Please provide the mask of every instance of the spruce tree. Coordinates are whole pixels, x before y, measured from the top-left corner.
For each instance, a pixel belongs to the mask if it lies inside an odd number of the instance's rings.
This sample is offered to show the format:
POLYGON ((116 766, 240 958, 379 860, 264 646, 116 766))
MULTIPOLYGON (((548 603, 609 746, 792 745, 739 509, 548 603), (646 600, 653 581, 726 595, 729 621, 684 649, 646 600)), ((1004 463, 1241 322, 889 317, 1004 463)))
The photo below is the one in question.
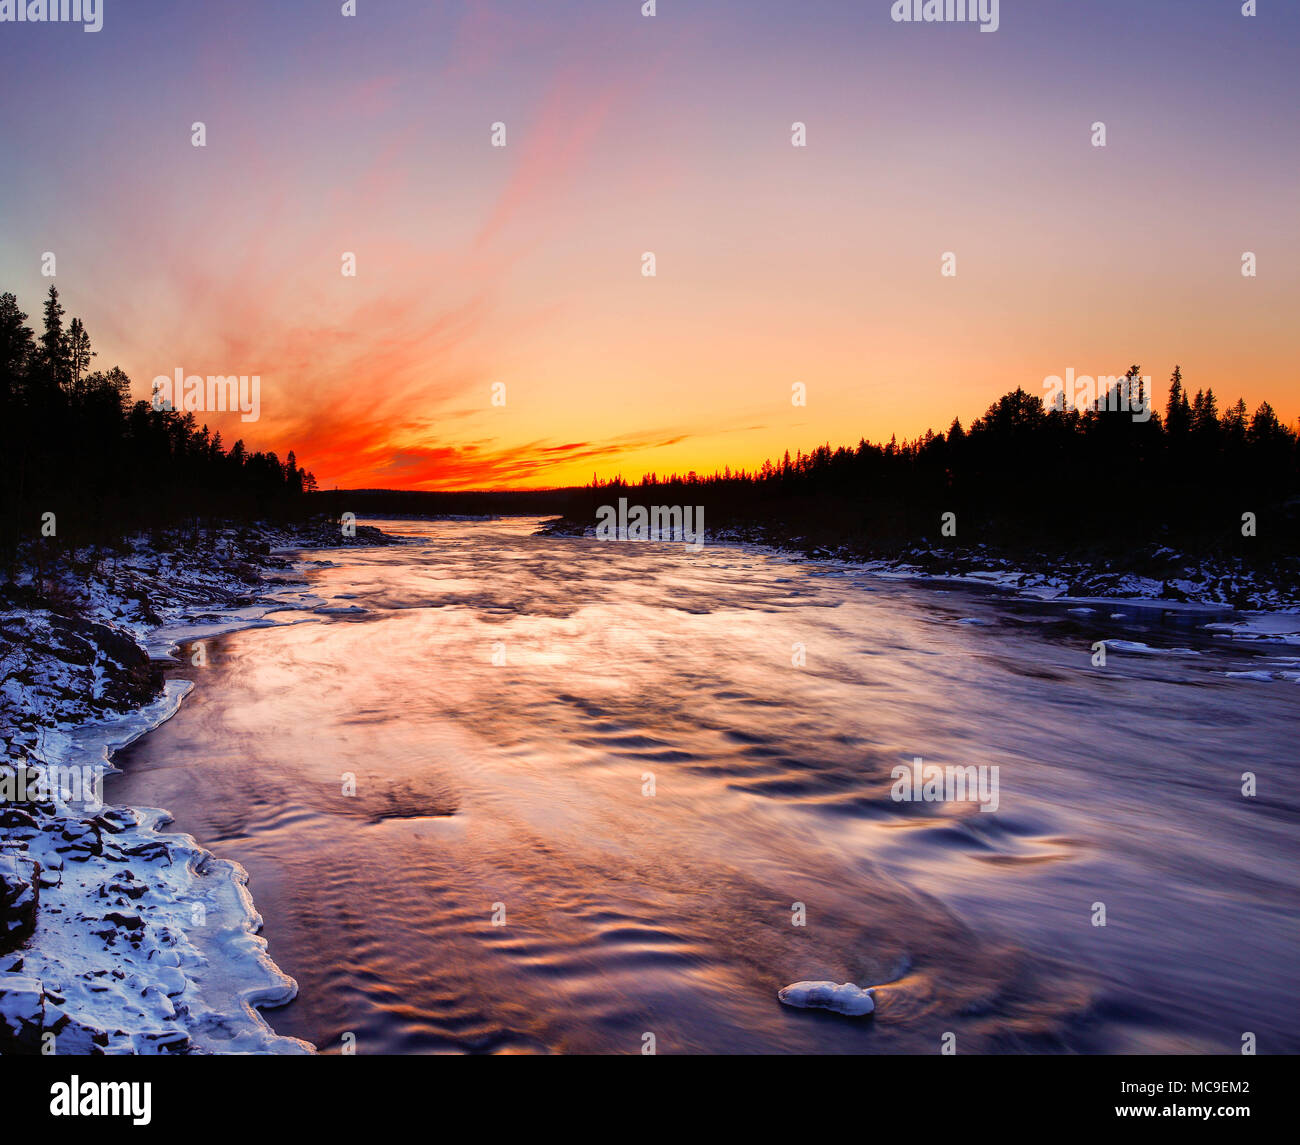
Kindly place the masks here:
POLYGON ((1172 374, 1168 400, 1166 406, 1164 423, 1166 431, 1172 436, 1180 437, 1186 434, 1190 427, 1191 416, 1187 396, 1182 384, 1181 369, 1176 365, 1172 374))
POLYGON ((40 339, 43 365, 47 380, 56 388, 62 384, 66 376, 65 359, 65 338, 62 321, 65 310, 59 301, 57 289, 51 284, 44 307, 44 331, 40 339))

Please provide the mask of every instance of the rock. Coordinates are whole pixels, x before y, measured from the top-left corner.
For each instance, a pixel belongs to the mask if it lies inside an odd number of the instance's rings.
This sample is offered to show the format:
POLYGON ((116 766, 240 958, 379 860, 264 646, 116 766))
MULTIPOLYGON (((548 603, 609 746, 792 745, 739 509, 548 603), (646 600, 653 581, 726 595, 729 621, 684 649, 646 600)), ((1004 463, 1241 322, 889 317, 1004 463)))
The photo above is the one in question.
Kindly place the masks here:
POLYGON ((102 1054, 109 1041, 108 1033, 100 1028, 75 1018, 57 1005, 46 1002, 46 1029, 55 1035, 54 1050, 59 1054, 95 1055, 102 1054))
POLYGON ((123 896, 127 899, 135 900, 143 897, 147 891, 147 887, 143 882, 133 881, 129 871, 123 873, 123 878, 116 881, 111 881, 101 886, 98 893, 100 897, 123 896))
POLYGON ((6 804, 0 807, 0 829, 8 832, 20 830, 33 831, 40 829, 34 817, 26 811, 14 806, 6 804))
POLYGON ((129 808, 108 808, 94 819, 95 823, 103 829, 116 833, 138 826, 140 820, 138 815, 129 808))
POLYGON ((141 1032, 134 1035, 134 1053, 142 1055, 154 1055, 172 1053, 184 1053, 190 1049, 190 1037, 182 1030, 171 1030, 164 1032, 141 1032))
POLYGON ((162 860, 170 861, 170 850, 164 842, 156 840, 150 840, 140 844, 124 848, 122 852, 125 856, 147 862, 162 860))
POLYGON ((38 876, 41 868, 35 861, 8 854, 0 854, 0 954, 14 950, 29 938, 35 927, 38 902, 38 876))
MULTIPOLYGON (((79 821, 75 820, 65 820, 63 828, 60 833, 62 839, 73 845, 96 854, 102 852, 103 843, 99 827, 94 820, 79 821)), ((68 849, 59 846, 60 851, 68 849)))
POLYGON ((42 609, 23 615, 5 617, 0 623, 0 651, 9 650, 17 664, 6 673, 25 687, 26 700, 6 715, 5 723, 18 727, 23 716, 51 708, 64 716, 76 718, 137 707, 151 700, 161 688, 161 673, 127 631, 78 617, 61 615, 42 609))
POLYGON ((106 706, 120 708, 139 705, 153 698, 158 689, 158 676, 145 651, 126 633, 98 623, 74 617, 51 616, 50 623, 53 634, 63 649, 65 659, 74 662, 80 643, 82 657, 89 656, 87 663, 102 663, 106 659, 112 662, 112 668, 104 678, 106 706))
POLYGON ((0 976, 0 1054, 25 1053, 37 1053, 40 1049, 40 1036, 45 1022, 45 1002, 42 984, 38 979, 16 975, 0 976))
POLYGON ((778 992, 778 999, 785 1005, 798 1008, 816 1008, 825 1009, 849 1016, 862 1016, 874 1012, 875 1006, 871 988, 862 989, 853 984, 847 983, 837 985, 828 981, 801 981, 785 987, 778 992))
POLYGON ((154 974, 160 987, 169 998, 183 996, 187 987, 187 981, 184 975, 179 969, 169 966, 159 966, 154 970, 154 974))
POLYGON ((130 914, 118 911, 107 912, 104 917, 105 921, 110 922, 121 929, 134 930, 142 929, 144 925, 142 918, 137 914, 130 914))

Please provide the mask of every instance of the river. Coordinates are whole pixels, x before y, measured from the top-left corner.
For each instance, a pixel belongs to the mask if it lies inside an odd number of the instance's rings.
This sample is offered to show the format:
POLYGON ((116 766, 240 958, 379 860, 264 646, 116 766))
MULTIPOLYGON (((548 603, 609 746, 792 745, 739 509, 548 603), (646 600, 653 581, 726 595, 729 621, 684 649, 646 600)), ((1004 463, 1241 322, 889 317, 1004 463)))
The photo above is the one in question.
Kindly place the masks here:
POLYGON ((376 522, 411 544, 304 554, 308 592, 286 586, 264 625, 205 639, 206 664, 172 671, 197 684, 175 717, 119 754, 109 801, 171 809, 179 829, 247 869, 272 959, 300 983, 298 1000, 266 1015, 278 1033, 304 1038, 326 1052, 640 1052, 652 1042, 657 1052, 1238 1052, 1248 1033, 1264 1053, 1300 1051, 1294 970, 1300 900, 1296 837, 1297 685, 1226 676, 1249 652, 1200 628, 1205 617, 1102 607, 1088 614, 983 589, 896 581, 753 549, 536 536, 536 519, 494 521, 376 522), (917 760, 997 775, 997 805, 895 801, 894 769, 917 760), (875 1015, 858 1019, 781 1006, 777 989, 806 978, 879 986, 875 1015), (1158 650, 1118 652, 1094 667, 1092 644, 1118 638, 1158 650), (1245 772, 1257 775, 1257 795, 1242 796, 1245 772))

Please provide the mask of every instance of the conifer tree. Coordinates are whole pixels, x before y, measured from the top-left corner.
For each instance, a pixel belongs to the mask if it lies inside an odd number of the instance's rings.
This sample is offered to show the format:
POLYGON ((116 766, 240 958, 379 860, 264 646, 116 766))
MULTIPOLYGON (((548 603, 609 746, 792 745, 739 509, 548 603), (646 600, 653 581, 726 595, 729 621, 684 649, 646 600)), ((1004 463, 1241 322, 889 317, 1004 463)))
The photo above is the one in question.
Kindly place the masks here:
POLYGON ((64 309, 60 302, 56 287, 51 284, 44 307, 44 331, 40 339, 43 364, 46 377, 52 387, 57 388, 63 384, 66 376, 65 341, 63 322, 64 309))

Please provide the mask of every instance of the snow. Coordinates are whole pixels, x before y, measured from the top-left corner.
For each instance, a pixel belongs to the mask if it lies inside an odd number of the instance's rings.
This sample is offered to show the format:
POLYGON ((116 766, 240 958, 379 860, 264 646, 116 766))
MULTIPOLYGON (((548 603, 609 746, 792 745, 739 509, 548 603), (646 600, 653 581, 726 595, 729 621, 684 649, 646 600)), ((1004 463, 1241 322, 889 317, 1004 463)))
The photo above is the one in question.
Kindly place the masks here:
POLYGON ((1231 620, 1208 624, 1207 628, 1235 639, 1275 641, 1286 644, 1300 644, 1300 612, 1246 612, 1231 620))
MULTIPOLYGON (((58 1053, 305 1053, 313 1046, 276 1035, 257 1009, 281 1005, 294 998, 297 985, 270 960, 243 868, 213 856, 188 835, 166 832, 171 817, 162 809, 106 807, 97 798, 114 753, 174 715, 192 684, 170 680, 158 696, 150 663, 173 659, 180 644, 251 626, 302 622, 326 603, 293 583, 267 584, 267 569, 292 569, 287 561, 267 556, 272 547, 337 545, 338 535, 324 528, 306 538, 262 527, 218 532, 158 551, 142 538, 130 538, 117 553, 74 553, 53 593, 62 614, 43 608, 0 609, 0 748, 0 781, 13 790, 20 772, 57 768, 80 779, 75 792, 65 784, 42 803, 30 795, 0 802, 0 875, 9 891, 10 941, 1 933, 0 986, 0 1051, 40 1052, 52 1035, 58 1053), (35 929, 15 948, 13 928, 32 917, 35 929)), ((8 590, 11 596, 34 588, 28 575, 8 590)), ((383 541, 371 529, 350 544, 383 541)))
MULTIPOLYGON (((241 867, 212 857, 189 836, 164 832, 169 817, 162 810, 113 808, 103 815, 60 804, 54 814, 39 819, 41 831, 25 831, 25 854, 53 879, 42 879, 37 927, 30 941, 15 954, 24 975, 40 982, 46 999, 59 1002, 46 1012, 75 1019, 79 1039, 106 1052, 155 1053, 189 1049, 212 1052, 307 1052, 307 1044, 275 1035, 253 1005, 281 1005, 293 999, 297 986, 270 961, 241 867)), ((62 764, 114 770, 108 759, 117 750, 174 715, 192 684, 173 680, 159 699, 135 712, 78 726, 64 734, 58 755, 62 764)), ((78 1052, 76 1047, 61 1048, 62 1035, 56 1032, 57 1052, 78 1052)))
POLYGON ((16 1034, 26 1025, 40 1026, 43 1018, 44 997, 41 981, 26 975, 4 975, 0 980, 0 1024, 16 1034))
POLYGON ((862 989, 851 983, 836 984, 828 981, 801 981, 785 987, 778 991, 778 999, 785 1005, 798 1008, 821 1008, 849 1016, 862 1016, 874 1012, 875 1006, 871 988, 862 989))
POLYGON ((1108 639, 1103 642, 1108 650, 1139 654, 1162 655, 1201 655, 1196 650, 1185 648, 1155 648, 1142 642, 1119 639, 1108 639))
MULTIPOLYGON (((812 547, 801 537, 774 537, 769 527, 751 526, 714 528, 709 545, 723 544, 825 565, 834 563, 858 573, 868 573, 880 579, 962 583, 989 586, 1034 599, 1084 605, 1102 602, 1142 608, 1176 609, 1186 607, 1227 612, 1235 608, 1270 610, 1300 608, 1300 581, 1293 563, 1288 567, 1258 569, 1234 557, 1185 555, 1161 544, 1126 553, 1123 559, 1129 570, 1115 570, 1105 559, 1042 553, 1013 558, 981 545, 943 549, 919 545, 890 558, 863 557, 845 548, 812 547), (1131 570, 1146 569, 1153 575, 1131 570)), ((590 533, 592 529, 565 524, 548 526, 548 531, 590 533)))

